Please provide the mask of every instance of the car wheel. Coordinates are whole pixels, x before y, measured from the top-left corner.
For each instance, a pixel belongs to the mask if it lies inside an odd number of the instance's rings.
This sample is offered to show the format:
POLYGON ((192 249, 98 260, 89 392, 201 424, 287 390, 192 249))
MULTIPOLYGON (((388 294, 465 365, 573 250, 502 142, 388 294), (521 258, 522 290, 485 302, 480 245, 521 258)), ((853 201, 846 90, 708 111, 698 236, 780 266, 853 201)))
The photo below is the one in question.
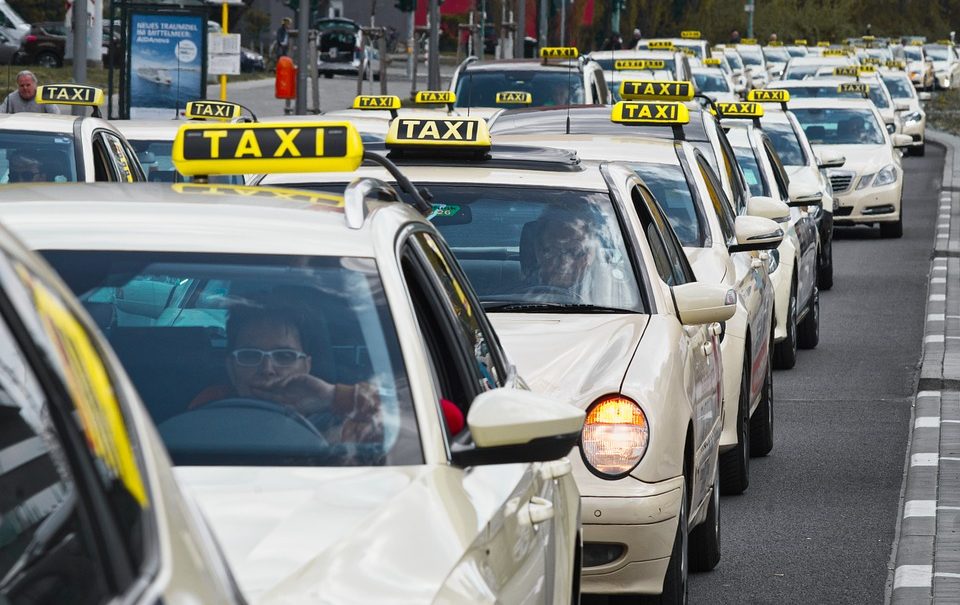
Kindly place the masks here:
POLYGON ((925 156, 925 140, 924 143, 919 146, 912 148, 912 155, 919 157, 925 156))
POLYGON ((686 605, 687 601, 689 566, 688 504, 688 497, 685 476, 681 496, 681 507, 673 547, 664 580, 662 593, 658 595, 641 595, 637 601, 642 605, 686 605))
MULTIPOLYGON (((762 389, 760 402, 758 406, 750 420, 750 454, 755 457, 766 456, 773 448, 773 425, 774 421, 773 414, 773 381, 772 362, 768 361, 765 379, 762 389)), ((770 350, 774 349, 771 341, 770 350)))
POLYGON ((901 238, 903 234, 903 218, 902 201, 901 204, 901 212, 896 222, 885 222, 879 224, 880 230, 880 234, 882 238, 901 238))
POLYGON ((827 243, 826 249, 822 249, 819 255, 820 261, 818 264, 818 273, 817 277, 819 290, 830 290, 833 285, 833 270, 832 247, 832 237, 827 243))
POLYGON ((794 367, 796 363, 797 347, 797 324, 796 320, 797 316, 796 286, 794 281, 791 290, 788 305, 786 323, 786 328, 787 334, 785 339, 779 343, 775 345, 774 354, 774 364, 776 369, 790 369, 794 367))
POLYGON ((703 522, 690 532, 690 570, 699 572, 710 571, 716 567, 721 557, 721 541, 719 487, 719 475, 716 475, 706 517, 703 522))
POLYGON ((732 449, 720 454, 718 472, 720 479, 720 488, 724 495, 735 495, 742 494, 747 488, 749 484, 749 465, 751 443, 749 408, 750 378, 750 360, 746 358, 749 351, 745 351, 745 356, 738 401, 737 434, 738 444, 732 449))
POLYGON ((802 349, 814 349, 818 345, 819 339, 819 291, 818 287, 814 286, 809 310, 798 326, 798 347, 802 349))
POLYGON ((47 52, 45 52, 38 55, 36 59, 38 65, 48 68, 60 67, 61 60, 56 54, 47 52))

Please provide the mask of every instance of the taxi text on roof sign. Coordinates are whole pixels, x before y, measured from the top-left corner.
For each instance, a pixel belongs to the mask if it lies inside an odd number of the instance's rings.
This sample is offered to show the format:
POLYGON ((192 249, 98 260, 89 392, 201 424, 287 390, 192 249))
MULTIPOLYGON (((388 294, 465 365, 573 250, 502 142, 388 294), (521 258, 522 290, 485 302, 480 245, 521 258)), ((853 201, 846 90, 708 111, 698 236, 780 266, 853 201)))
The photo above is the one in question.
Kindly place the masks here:
POLYGON ((772 47, 778 47, 783 46, 783 42, 776 40, 772 41, 768 41, 767 46, 772 47))
POLYGON ((828 49, 823 50, 822 56, 827 57, 843 57, 847 56, 847 52, 842 49, 828 49))
POLYGON ((614 70, 660 70, 665 69, 667 63, 663 60, 657 59, 618 59, 614 61, 614 70))
POLYGON ((237 104, 223 101, 205 100, 187 102, 184 114, 188 119, 213 119, 229 121, 240 117, 243 108, 237 104))
POLYGON ((833 75, 838 76, 857 76, 859 72, 859 66, 840 66, 833 69, 833 75))
POLYGON ((820 41, 817 43, 817 47, 826 48, 831 46, 831 42, 826 40, 822 40, 824 41, 820 41))
POLYGON ((718 117, 723 118, 760 118, 765 113, 761 104, 752 102, 744 103, 737 102, 735 103, 716 103, 714 104, 718 117))
POLYGON ((875 66, 878 65, 882 65, 883 61, 881 58, 875 57, 865 57, 860 61, 864 65, 871 65, 875 66))
POLYGON ((869 64, 861 65, 858 69, 858 74, 862 75, 863 74, 867 74, 876 73, 876 66, 869 64))
POLYGON ((575 47, 544 47, 540 49, 540 57, 543 59, 576 59, 579 55, 579 50, 575 47))
POLYGON ((701 39, 701 32, 698 30, 685 30, 681 32, 681 38, 686 39, 701 39))
POLYGON ((948 39, 943 39, 935 41, 937 42, 935 43, 939 45, 954 46, 954 42, 948 39))
POLYGON ((530 92, 520 91, 501 91, 496 94, 495 99, 495 103, 500 104, 532 104, 532 95, 530 92))
POLYGON ((703 65, 711 67, 720 66, 722 63, 720 58, 705 58, 703 61, 703 65))
POLYGON ((757 43, 757 39, 755 38, 743 38, 740 40, 740 44, 749 45, 756 45, 757 43))
POLYGON ((673 42, 669 40, 651 40, 647 43, 647 47, 652 50, 673 50, 675 47, 673 42))
POLYGON ((55 104, 89 106, 99 107, 104 101, 103 91, 97 87, 71 84, 51 84, 37 87, 36 100, 38 104, 55 104))
POLYGON ((794 41, 794 45, 801 46, 806 46, 809 44, 808 43, 807 39, 795 39, 794 41))
POLYGON ((414 101, 418 104, 451 104, 456 102, 456 94, 452 91, 435 91, 430 90, 426 91, 419 91, 416 93, 414 101))
POLYGON ((887 60, 884 62, 884 66, 890 69, 906 70, 906 65, 905 61, 899 60, 887 60))
POLYGON ((837 91, 840 93, 856 93, 861 94, 865 97, 868 95, 870 88, 867 84, 859 83, 842 83, 838 85, 837 91))
POLYGON ((790 98, 789 91, 782 89, 753 89, 748 94, 746 101, 758 103, 784 103, 789 102, 790 98))
POLYGON ((446 147, 489 149, 491 143, 486 121, 480 118, 401 118, 392 120, 385 142, 390 148, 446 147))
POLYGON ((352 108, 362 110, 398 110, 401 106, 401 101, 399 97, 394 95, 359 95, 354 98, 352 108))
POLYGON ((620 101, 614 105, 611 114, 611 121, 618 123, 635 124, 681 125, 689 123, 689 112, 686 106, 678 102, 634 101, 620 101))
POLYGON ((363 148, 359 133, 350 122, 316 122, 280 126, 260 123, 254 124, 230 124, 188 123, 181 126, 174 141, 172 155, 177 170, 188 176, 224 174, 276 173, 333 171, 349 172, 357 169, 362 161, 363 148))
POLYGON ((684 54, 685 54, 691 57, 695 57, 697 56, 696 52, 693 48, 685 46, 681 46, 679 50, 684 54))
POLYGON ((626 80, 620 83, 620 95, 622 99, 629 100, 656 99, 666 101, 688 101, 693 99, 694 93, 694 88, 692 83, 688 81, 666 81, 644 80, 626 80))

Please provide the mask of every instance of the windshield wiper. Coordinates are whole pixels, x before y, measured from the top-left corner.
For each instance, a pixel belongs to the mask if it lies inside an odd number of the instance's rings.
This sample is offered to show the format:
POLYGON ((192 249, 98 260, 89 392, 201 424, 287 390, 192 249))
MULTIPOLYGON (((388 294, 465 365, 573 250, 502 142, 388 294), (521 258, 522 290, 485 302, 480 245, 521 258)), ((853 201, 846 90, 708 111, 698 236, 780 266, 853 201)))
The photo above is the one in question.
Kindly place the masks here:
POLYGON ((538 313, 612 313, 623 314, 636 312, 632 310, 582 303, 543 303, 521 302, 486 302, 481 304, 486 312, 515 312, 538 313))

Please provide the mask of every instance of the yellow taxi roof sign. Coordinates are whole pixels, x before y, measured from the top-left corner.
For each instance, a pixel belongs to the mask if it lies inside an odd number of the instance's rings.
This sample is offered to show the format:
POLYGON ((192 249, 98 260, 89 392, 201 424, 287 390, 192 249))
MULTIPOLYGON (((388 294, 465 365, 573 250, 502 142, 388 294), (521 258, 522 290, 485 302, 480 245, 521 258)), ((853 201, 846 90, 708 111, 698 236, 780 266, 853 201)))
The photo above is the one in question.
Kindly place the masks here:
POLYGON ((540 57, 545 60, 552 59, 577 59, 580 53, 576 47, 542 47, 540 50, 540 57))
POLYGON ((875 65, 871 64, 865 64, 858 67, 858 75, 869 74, 876 73, 876 69, 875 65))
POLYGON ((794 41, 794 45, 801 46, 807 46, 808 44, 808 40, 806 39, 795 39, 794 41))
POLYGON ((401 101, 399 97, 394 95, 359 95, 354 98, 352 109, 365 110, 384 110, 395 111, 401 108, 401 101))
POLYGON ((685 30, 681 32, 680 37, 683 39, 698 39, 702 38, 700 30, 685 30))
POLYGON ((831 42, 827 40, 822 40, 824 41, 819 41, 818 40, 817 47, 826 48, 831 46, 831 42))
POLYGON ((873 35, 863 35, 861 39, 867 42, 871 42, 876 40, 876 37, 873 35))
POLYGON ((822 52, 822 56, 827 57, 840 57, 847 56, 847 52, 842 49, 832 49, 828 48, 822 52))
POLYGON ((620 85, 620 97, 625 100, 647 100, 676 101, 689 101, 693 99, 695 92, 693 83, 689 81, 630 80, 623 80, 620 85))
POLYGON ((104 103, 104 95, 102 89, 91 86, 72 84, 50 84, 37 87, 36 98, 37 104, 57 104, 98 107, 104 103))
POLYGON ((734 102, 732 103, 713 103, 718 117, 723 118, 761 118, 764 114, 764 110, 762 104, 750 102, 745 103, 741 102, 734 102))
POLYGON ((532 103, 532 93, 525 91, 501 91, 496 93, 495 98, 495 104, 505 104, 528 105, 532 103))
POLYGON ((683 103, 677 102, 649 101, 620 101, 613 106, 611 113, 611 121, 616 123, 679 126, 690 122, 689 111, 683 103))
POLYGON ((747 101, 755 103, 787 103, 790 99, 789 91, 782 89, 752 89, 747 96, 747 101))
POLYGON ((675 46, 672 40, 649 40, 647 43, 647 48, 653 50, 673 50, 675 46))
POLYGON ((749 45, 756 45, 757 43, 757 39, 755 38, 743 38, 740 40, 740 44, 749 45))
POLYGON ((857 93, 867 97, 870 89, 869 85, 862 83, 840 83, 837 88, 838 93, 857 93))
POLYGON ((313 172, 351 172, 357 169, 362 161, 363 147, 359 133, 351 122, 332 121, 276 125, 260 123, 238 124, 221 124, 190 122, 181 126, 173 142, 172 159, 178 171, 187 176, 230 174, 313 172))
POLYGON ((942 39, 936 41, 936 44, 941 45, 945 45, 950 46, 954 45, 954 42, 948 39, 942 39))
POLYGON ((452 104, 456 102, 456 96, 455 92, 448 90, 437 91, 433 90, 428 90, 424 91, 418 91, 413 99, 416 104, 452 104))
POLYGON ((692 48, 688 46, 681 46, 680 48, 679 46, 679 51, 687 55, 692 57, 696 57, 697 55, 696 51, 692 48))
POLYGON ((703 64, 708 67, 719 66, 722 64, 721 60, 718 58, 711 57, 703 59, 703 64))
POLYGON ((385 144, 388 148, 426 148, 489 149, 492 143, 486 121, 481 118, 413 118, 398 117, 392 121, 386 137, 385 144))
POLYGON ((666 68, 666 64, 665 60, 659 59, 616 59, 614 62, 614 70, 661 70, 666 68))
POLYGON ((865 57, 860 61, 864 66, 873 65, 871 66, 881 65, 883 64, 883 60, 877 57, 865 57))
POLYGON ((223 101, 207 100, 201 100, 187 102, 184 114, 188 119, 212 119, 228 121, 236 119, 240 117, 242 112, 242 107, 237 104, 223 101))
POLYGON ((860 66, 851 65, 849 66, 839 66, 834 68, 832 72, 834 76, 857 76, 859 72, 860 66))
POLYGON ((774 40, 772 41, 768 41, 767 46, 772 47, 778 47, 783 46, 783 42, 778 40, 774 40))
POLYGON ((921 46, 924 44, 923 40, 915 39, 910 41, 910 45, 915 46, 921 46))
POLYGON ((890 69, 906 70, 906 65, 905 61, 901 60, 887 60, 884 62, 884 66, 890 69))

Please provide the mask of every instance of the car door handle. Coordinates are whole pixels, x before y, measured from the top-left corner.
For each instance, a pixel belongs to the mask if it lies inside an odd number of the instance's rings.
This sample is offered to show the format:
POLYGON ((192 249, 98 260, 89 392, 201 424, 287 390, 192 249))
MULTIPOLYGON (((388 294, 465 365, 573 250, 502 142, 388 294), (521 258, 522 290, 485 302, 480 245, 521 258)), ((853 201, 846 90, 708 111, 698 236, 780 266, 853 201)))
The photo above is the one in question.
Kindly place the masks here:
POLYGON ((706 342, 700 347, 704 355, 709 357, 713 351, 713 346, 712 342, 706 342))
POLYGON ((519 519, 521 523, 528 523, 531 525, 537 525, 553 518, 555 514, 553 503, 547 499, 537 496, 533 496, 529 502, 518 511, 519 519))
POLYGON ((545 463, 541 466, 541 476, 543 480, 553 480, 570 474, 572 470, 572 464, 568 459, 564 458, 558 460, 545 463))

